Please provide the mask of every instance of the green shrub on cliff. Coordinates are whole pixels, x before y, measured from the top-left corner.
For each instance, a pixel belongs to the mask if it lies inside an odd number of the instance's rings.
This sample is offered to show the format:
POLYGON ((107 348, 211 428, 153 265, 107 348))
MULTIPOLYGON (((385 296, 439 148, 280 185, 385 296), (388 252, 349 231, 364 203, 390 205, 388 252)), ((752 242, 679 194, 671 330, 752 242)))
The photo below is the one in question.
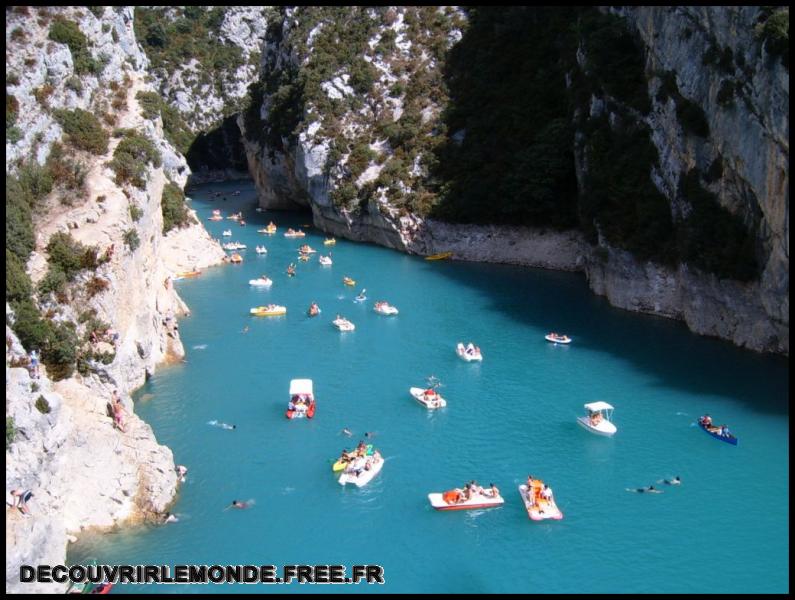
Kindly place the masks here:
POLYGON ((132 253, 139 247, 140 243, 140 239, 135 229, 131 228, 124 232, 123 237, 124 242, 130 250, 132 253))
POLYGON ((779 57, 782 63, 788 71, 789 65, 789 43, 788 39, 789 21, 789 12, 788 8, 778 9, 775 7, 764 7, 762 11, 762 18, 756 29, 756 33, 763 41, 767 52, 773 56, 779 57))
POLYGON ((15 439, 17 431, 15 425, 13 417, 7 415, 6 420, 6 449, 8 450, 13 443, 15 439))
POLYGON ((176 227, 182 227, 190 223, 190 214, 185 203, 185 197, 183 191, 175 184, 170 182, 164 186, 161 203, 163 218, 163 232, 164 234, 176 227))
POLYGON ((113 158, 109 165, 114 171, 116 175, 115 182, 120 185, 127 183, 144 190, 146 184, 145 178, 148 166, 150 163, 155 167, 160 167, 162 163, 161 155, 151 140, 144 135, 136 132, 125 132, 125 136, 115 149, 113 158))
POLYGON ((58 110, 54 111, 55 118, 62 127, 68 137, 68 141, 76 148, 90 152, 94 154, 101 155, 107 152, 108 148, 109 137, 99 121, 92 113, 79 109, 73 110, 58 110))
POLYGON ((44 396, 40 395, 37 399, 35 403, 35 407, 39 412, 43 414, 47 414, 51 412, 51 408, 48 402, 44 396))
POLYGON ((79 28, 78 24, 65 18, 60 14, 53 19, 49 34, 49 38, 54 41, 66 44, 69 48, 72 54, 74 69, 77 74, 84 74, 88 73, 99 75, 103 69, 103 65, 92 57, 88 47, 88 41, 86 37, 79 28))
POLYGON ((143 116, 147 119, 156 119, 159 115, 162 119, 164 135, 174 148, 186 155, 196 136, 191 132, 178 110, 165 102, 157 92, 151 92, 139 91, 136 96, 142 109, 143 116))
POLYGON ((32 292, 32 287, 30 279, 26 272, 24 263, 13 252, 6 248, 6 301, 11 303, 23 300, 29 297, 32 292))

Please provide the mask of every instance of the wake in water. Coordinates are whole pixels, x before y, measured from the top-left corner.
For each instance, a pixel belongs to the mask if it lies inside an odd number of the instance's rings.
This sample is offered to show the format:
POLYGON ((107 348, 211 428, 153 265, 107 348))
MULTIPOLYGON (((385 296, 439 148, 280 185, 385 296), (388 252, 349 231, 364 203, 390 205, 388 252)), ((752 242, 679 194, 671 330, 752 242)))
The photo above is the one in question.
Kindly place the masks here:
POLYGON ((192 348, 196 350, 203 350, 207 348, 207 344, 200 344, 198 345, 194 345, 192 348))
POLYGON ((217 421, 218 420, 213 420, 206 423, 209 425, 216 426, 225 429, 229 430, 233 430, 236 429, 236 425, 231 425, 217 421))
POLYGON ((679 411, 675 413, 677 414, 675 415, 680 416, 687 416, 688 414, 689 413, 679 411))
POLYGON ((231 508, 240 509, 245 509, 253 507, 255 504, 255 499, 248 499, 250 500, 243 501, 233 500, 231 504, 224 509, 225 511, 231 508))

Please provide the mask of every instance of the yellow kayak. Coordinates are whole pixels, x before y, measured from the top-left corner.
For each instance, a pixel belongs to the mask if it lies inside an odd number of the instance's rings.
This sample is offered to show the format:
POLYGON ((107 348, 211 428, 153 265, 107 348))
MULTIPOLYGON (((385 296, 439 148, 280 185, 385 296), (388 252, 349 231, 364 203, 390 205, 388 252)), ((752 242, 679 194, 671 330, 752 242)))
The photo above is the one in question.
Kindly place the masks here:
POLYGON ((352 279, 348 277, 344 277, 343 279, 343 283, 346 285, 351 286, 355 286, 356 282, 352 279))
POLYGON ((287 310, 285 306, 277 306, 261 306, 250 309, 250 314, 256 316, 277 316, 286 314, 287 310))
POLYGON ((324 241, 324 245, 330 246, 331 245, 335 245, 336 243, 336 239, 332 238, 330 239, 325 239, 324 241))
POLYGON ((177 273, 175 277, 176 279, 195 277, 201 275, 201 271, 189 271, 191 272, 187 272, 177 273))
POLYGON ((441 260, 450 258, 453 254, 452 252, 443 252, 445 253, 441 253, 425 257, 425 260, 441 260))

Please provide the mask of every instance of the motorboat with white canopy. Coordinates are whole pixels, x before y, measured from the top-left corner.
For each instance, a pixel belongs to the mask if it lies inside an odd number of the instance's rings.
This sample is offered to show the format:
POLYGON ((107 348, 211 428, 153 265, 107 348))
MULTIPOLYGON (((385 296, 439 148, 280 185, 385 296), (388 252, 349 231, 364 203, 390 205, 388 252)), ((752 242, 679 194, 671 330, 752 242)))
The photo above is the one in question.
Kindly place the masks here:
POLYGON ((577 417, 577 422, 587 430, 598 435, 607 436, 611 436, 615 434, 617 430, 616 426, 612 422, 612 414, 614 407, 606 402, 600 401, 585 404, 584 407, 588 412, 588 416, 577 417))

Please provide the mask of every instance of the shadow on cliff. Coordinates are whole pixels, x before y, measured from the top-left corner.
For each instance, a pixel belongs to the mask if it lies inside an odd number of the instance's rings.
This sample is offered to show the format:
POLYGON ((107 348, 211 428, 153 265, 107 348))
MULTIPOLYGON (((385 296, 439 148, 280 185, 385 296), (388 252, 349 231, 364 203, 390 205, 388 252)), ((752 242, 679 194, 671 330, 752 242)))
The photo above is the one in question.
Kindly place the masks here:
MULTIPOLYGON (((697 395, 725 397, 741 401, 757 411, 777 415, 788 414, 788 363, 785 357, 759 353, 735 347, 729 342, 692 333, 683 322, 619 309, 591 291, 583 274, 486 263, 431 263, 439 275, 475 288, 487 298, 486 310, 498 311, 525 325, 538 329, 538 336, 527 340, 528 344, 546 343, 542 336, 550 331, 566 333, 573 338, 572 350, 581 349, 607 353, 631 364, 637 370, 653 378, 651 386, 678 390, 697 395)), ((681 408, 693 415, 706 408, 693 405, 681 408)), ((588 400, 589 394, 584 390, 583 402, 588 400)), ((713 400, 705 397, 705 405, 713 400)))

